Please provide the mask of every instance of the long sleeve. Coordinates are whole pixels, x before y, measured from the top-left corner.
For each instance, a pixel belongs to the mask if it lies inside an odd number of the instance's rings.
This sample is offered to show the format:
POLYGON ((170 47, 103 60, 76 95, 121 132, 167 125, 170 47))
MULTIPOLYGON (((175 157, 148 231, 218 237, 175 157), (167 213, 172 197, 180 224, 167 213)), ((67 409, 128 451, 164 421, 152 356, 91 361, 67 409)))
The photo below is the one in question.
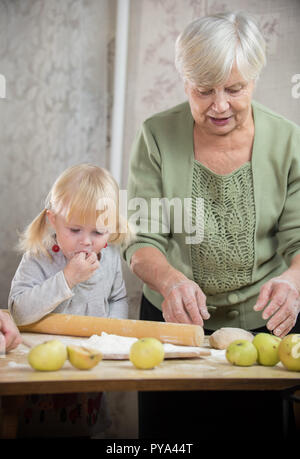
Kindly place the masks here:
POLYGON ((8 301, 8 307, 17 325, 25 325, 36 321, 52 311, 60 304, 74 295, 67 284, 62 270, 60 270, 49 277, 46 274, 43 265, 43 263, 27 254, 25 254, 22 259, 13 279, 8 301))
MULTIPOLYGON (((137 236, 134 242, 124 250, 124 256, 128 264, 134 252, 142 247, 149 246, 158 248, 165 256, 168 245, 168 233, 163 233, 162 220, 155 215, 151 215, 151 200, 163 198, 162 183, 161 158, 157 143, 148 126, 145 122, 135 140, 132 151, 128 184, 128 200, 133 202, 134 198, 141 200, 141 204, 138 213, 140 224, 137 228, 137 236)), ((128 213, 131 219, 135 211, 129 208, 128 213)), ((158 215, 161 216, 161 211, 158 215)))
POLYGON ((120 256, 117 257, 117 263, 114 280, 110 297, 109 298, 109 318, 117 318, 124 319, 128 318, 128 309, 127 294, 125 284, 123 278, 121 262, 120 256))
POLYGON ((287 180, 287 189, 283 211, 279 219, 277 236, 279 243, 278 253, 282 255, 289 266, 289 264, 294 256, 300 253, 300 155, 300 128, 298 131, 294 131, 290 141, 290 150, 292 157, 291 163, 287 180))
POLYGON ((192 278, 189 237, 194 233, 190 226, 190 211, 193 167, 194 160, 193 145, 193 130, 194 122, 190 109, 189 104, 186 102, 166 111, 148 118, 143 124, 134 141, 131 154, 128 183, 128 215, 130 223, 135 227, 136 236, 132 244, 123 249, 123 256, 129 266, 134 252, 140 248, 149 246, 157 248, 175 268, 179 268, 188 278, 192 278))

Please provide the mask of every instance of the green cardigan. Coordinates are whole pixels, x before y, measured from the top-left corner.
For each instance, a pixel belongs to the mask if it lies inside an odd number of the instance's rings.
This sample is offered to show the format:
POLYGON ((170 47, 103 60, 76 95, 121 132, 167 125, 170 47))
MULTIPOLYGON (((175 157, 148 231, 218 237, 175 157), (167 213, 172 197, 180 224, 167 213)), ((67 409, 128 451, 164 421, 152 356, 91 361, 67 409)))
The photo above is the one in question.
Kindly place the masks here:
MULTIPOLYGON (((252 170, 256 220, 255 224, 254 259, 252 274, 252 282, 236 291, 220 293, 211 296, 207 295, 207 304, 211 313, 211 318, 205 322, 205 327, 212 330, 225 326, 255 329, 265 324, 260 312, 253 311, 260 288, 270 278, 280 275, 287 267, 294 256, 300 252, 300 127, 268 109, 254 100, 252 105, 255 127, 255 135, 251 162, 252 170)), ((192 196, 192 189, 194 160, 193 141, 193 120, 188 103, 186 102, 169 110, 156 114, 144 122, 135 140, 130 161, 130 168, 128 186, 128 199, 143 198, 150 204, 150 198, 179 198, 183 200, 192 196)), ((169 263, 193 281, 191 245, 186 243, 187 233, 172 232, 172 213, 170 233, 157 232, 137 233, 137 239, 122 252, 129 265, 132 255, 137 249, 147 246, 156 247, 166 256, 169 263)), ((147 299, 160 309, 163 297, 144 284, 144 293, 147 299)), ((151 212, 141 209, 132 209, 128 208, 128 217, 130 221, 136 221, 136 211, 144 222, 151 221, 151 212)))

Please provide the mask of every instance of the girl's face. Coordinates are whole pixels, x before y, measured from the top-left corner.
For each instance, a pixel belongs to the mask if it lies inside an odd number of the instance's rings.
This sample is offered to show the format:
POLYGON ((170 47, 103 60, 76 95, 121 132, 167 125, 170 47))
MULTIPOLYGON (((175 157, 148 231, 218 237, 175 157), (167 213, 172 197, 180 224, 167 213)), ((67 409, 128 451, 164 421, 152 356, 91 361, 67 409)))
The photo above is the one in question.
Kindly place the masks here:
POLYGON ((96 226, 86 225, 79 224, 76 220, 67 221, 63 216, 55 214, 49 210, 47 214, 49 221, 56 233, 57 242, 65 257, 69 260, 75 255, 81 252, 89 253, 94 252, 98 255, 107 243, 110 234, 108 231, 100 232, 97 230, 96 226))

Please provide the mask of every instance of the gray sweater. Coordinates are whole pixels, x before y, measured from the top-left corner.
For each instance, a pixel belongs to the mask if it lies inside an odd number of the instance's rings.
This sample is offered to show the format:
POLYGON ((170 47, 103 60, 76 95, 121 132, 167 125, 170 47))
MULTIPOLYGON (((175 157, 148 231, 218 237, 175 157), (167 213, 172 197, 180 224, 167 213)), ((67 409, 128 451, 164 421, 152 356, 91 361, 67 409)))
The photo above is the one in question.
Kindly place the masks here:
POLYGON ((8 307, 17 325, 25 325, 37 321, 50 312, 116 318, 128 318, 128 308, 125 284, 123 279, 120 255, 117 248, 109 246, 101 251, 100 266, 89 280, 75 285, 71 290, 65 279, 63 271, 67 261, 62 252, 55 253, 51 251, 53 262, 45 254, 38 257, 31 256, 28 252, 24 254, 12 282, 8 302, 8 307))

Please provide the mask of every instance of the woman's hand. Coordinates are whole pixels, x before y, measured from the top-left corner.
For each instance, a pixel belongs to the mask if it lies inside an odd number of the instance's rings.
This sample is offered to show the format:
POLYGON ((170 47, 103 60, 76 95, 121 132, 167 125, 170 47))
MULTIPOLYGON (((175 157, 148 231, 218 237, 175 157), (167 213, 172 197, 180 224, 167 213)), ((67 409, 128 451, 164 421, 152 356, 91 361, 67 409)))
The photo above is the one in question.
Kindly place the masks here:
POLYGON ((163 316, 166 322, 187 323, 195 324, 203 326, 204 322, 202 322, 210 317, 206 305, 206 297, 198 285, 194 282, 188 279, 186 279, 173 284, 167 291, 163 298, 165 298, 162 304, 162 308, 163 316))
POLYGON ((158 292, 163 296, 162 309, 163 316, 166 322, 185 323, 197 324, 203 326, 203 320, 208 319, 210 316, 207 310, 206 303, 206 298, 199 286, 169 264, 165 256, 157 248, 151 247, 142 247, 135 252, 131 259, 131 270, 135 274, 152 289, 158 292))
POLYGON ((254 309, 256 311, 264 310, 262 314, 263 319, 270 319, 267 323, 267 328, 277 336, 280 337, 284 337, 292 329, 296 322, 300 309, 300 295, 298 289, 292 281, 278 277, 276 277, 265 283, 262 287, 254 309))
POLYGON ((68 263, 64 269, 64 275, 67 282, 70 288, 72 288, 77 284, 84 281, 88 280, 99 267, 99 262, 96 253, 92 252, 88 254, 82 252, 75 255, 68 263))
POLYGON ((5 312, 1 311, 0 312, 0 331, 3 335, 5 339, 5 343, 6 351, 10 351, 16 347, 22 342, 22 338, 16 325, 9 314, 5 312))

